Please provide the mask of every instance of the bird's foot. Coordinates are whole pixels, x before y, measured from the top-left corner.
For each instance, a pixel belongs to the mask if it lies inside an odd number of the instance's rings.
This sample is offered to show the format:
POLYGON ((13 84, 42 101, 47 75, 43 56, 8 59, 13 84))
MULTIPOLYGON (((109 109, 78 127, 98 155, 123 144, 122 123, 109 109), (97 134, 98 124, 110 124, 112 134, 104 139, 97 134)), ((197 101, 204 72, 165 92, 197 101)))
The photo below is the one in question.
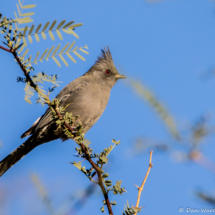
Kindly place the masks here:
POLYGON ((74 134, 78 132, 76 128, 77 127, 70 126, 72 129, 72 133, 74 134))

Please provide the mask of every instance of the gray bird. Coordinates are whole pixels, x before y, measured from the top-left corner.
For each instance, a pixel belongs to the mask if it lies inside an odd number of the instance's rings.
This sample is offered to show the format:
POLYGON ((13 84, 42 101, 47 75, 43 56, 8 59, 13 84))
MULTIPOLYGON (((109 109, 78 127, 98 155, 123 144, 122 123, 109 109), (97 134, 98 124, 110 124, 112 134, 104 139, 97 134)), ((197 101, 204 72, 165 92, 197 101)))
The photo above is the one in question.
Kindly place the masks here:
MULTIPOLYGON (((109 48, 103 50, 101 55, 92 67, 82 76, 76 79, 63 88, 56 98, 60 101, 60 105, 64 107, 68 105, 64 113, 68 112, 73 114, 73 116, 79 115, 79 119, 82 124, 82 132, 85 133, 93 126, 100 117, 104 111, 108 102, 111 90, 113 86, 114 86, 118 79, 127 78, 124 76, 119 74, 116 68, 115 68, 109 48)), ((0 176, 4 174, 7 170, 37 146, 42 144, 48 142, 55 140, 59 138, 63 140, 63 141, 69 139, 64 133, 61 129, 56 130, 57 126, 55 122, 52 118, 51 110, 48 108, 44 115, 38 118, 32 126, 32 127, 25 132, 21 137, 22 138, 31 135, 26 141, 10 154, 0 162, 0 176)))

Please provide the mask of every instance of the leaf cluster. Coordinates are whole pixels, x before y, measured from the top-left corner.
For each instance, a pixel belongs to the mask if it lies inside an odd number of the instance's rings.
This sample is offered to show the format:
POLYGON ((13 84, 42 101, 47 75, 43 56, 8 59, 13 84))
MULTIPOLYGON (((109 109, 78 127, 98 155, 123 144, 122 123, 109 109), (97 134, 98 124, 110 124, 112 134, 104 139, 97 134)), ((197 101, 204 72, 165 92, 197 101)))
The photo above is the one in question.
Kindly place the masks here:
POLYGON ((54 89, 55 88, 59 86, 60 81, 57 81, 58 77, 57 75, 48 75, 44 72, 39 72, 39 73, 31 77, 32 80, 37 87, 35 90, 32 86, 31 86, 29 81, 26 79, 19 77, 17 79, 18 82, 25 82, 26 84, 25 89, 24 87, 25 95, 25 101, 26 101, 31 104, 32 103, 30 99, 34 94, 37 90, 38 94, 37 103, 41 103, 43 106, 47 101, 47 95, 44 93, 46 93, 42 88, 44 87, 40 86, 39 87, 39 83, 44 83, 44 81, 49 82, 50 82, 55 86, 51 86, 53 87, 49 89, 49 93, 53 91, 54 89))
MULTIPOLYGON (((112 192, 116 195, 119 194, 123 194, 125 191, 126 193, 125 188, 121 188, 121 186, 122 180, 118 181, 117 181, 115 185, 111 188, 107 188, 108 193, 110 191, 114 191, 112 192)), ((106 187, 112 186, 112 181, 110 180, 105 180, 103 179, 109 176, 108 173, 106 173, 102 175, 102 177, 106 187)), ((106 204, 106 202, 107 201, 103 200, 103 205, 100 209, 103 214, 105 212, 104 207, 106 204)), ((118 203, 114 200, 115 201, 111 201, 110 203, 112 206, 117 204, 118 203)))
MULTIPOLYGON (((82 60, 85 61, 85 58, 76 51, 80 51, 86 54, 90 54, 84 49, 88 49, 87 45, 86 45, 83 47, 79 47, 77 46, 73 48, 75 42, 74 40, 71 44, 69 43, 68 43, 62 48, 60 52, 57 51, 60 49, 61 44, 60 44, 55 48, 54 44, 50 49, 48 48, 44 51, 40 57, 39 58, 40 52, 38 51, 36 55, 36 56, 33 61, 32 59, 32 55, 31 55, 25 60, 30 64, 28 65, 34 64, 38 64, 38 62, 43 62, 43 60, 44 60, 48 61, 51 57, 60 68, 61 66, 61 65, 59 61, 56 57, 59 57, 67 67, 68 65, 68 64, 66 60, 63 56, 63 55, 67 55, 69 59, 76 63, 76 61, 70 53, 72 53, 74 54, 82 60)), ((27 49, 22 56, 23 60, 27 53, 28 53, 29 49, 27 49)), ((21 48, 20 50, 22 51, 21 48)))
POLYGON ((124 215, 131 215, 137 213, 141 211, 141 208, 136 208, 133 206, 130 207, 127 199, 127 205, 125 205, 124 210, 122 213, 124 215))
MULTIPOLYGON (((104 206, 108 204, 105 202, 107 201, 103 200, 103 205, 100 209, 100 210, 103 214, 105 211, 104 206)), ((113 206, 117 204, 115 201, 112 201, 109 203, 113 206)))
MULTIPOLYGON (((31 16, 35 14, 34 12, 22 13, 22 10, 30 9, 36 7, 36 5, 35 4, 27 5, 23 5, 21 2, 21 0, 18 0, 18 4, 16 4, 18 15, 17 17, 17 14, 14 10, 14 14, 17 21, 18 19, 18 23, 21 24, 33 22, 33 19, 32 21, 31 16)), ((18 25, 16 23, 16 28, 17 30, 21 30, 22 29, 18 29, 18 25)), ((23 2, 24 4, 24 1, 23 2)))
MULTIPOLYGON (((17 20, 8 19, 7 17, 2 17, 2 15, 0 12, 0 28, 5 27, 9 26, 8 25, 8 24, 16 22, 17 20)), ((3 31, 0 33, 5 33, 3 31)))
MULTIPOLYGON (((118 181, 117 181, 115 185, 112 185, 112 182, 109 178, 108 180, 109 174, 104 172, 103 167, 103 165, 108 163, 108 159, 107 157, 111 151, 112 151, 115 146, 120 144, 120 141, 115 141, 113 138, 112 142, 115 144, 109 147, 104 149, 101 153, 93 153, 93 149, 89 147, 90 142, 89 141, 85 139, 82 143, 83 143, 89 154, 87 155, 83 152, 82 147, 76 147, 76 150, 78 154, 78 157, 96 159, 96 164, 99 169, 100 169, 101 173, 102 182, 103 182, 106 188, 106 192, 112 191, 115 195, 120 194, 124 194, 122 193, 126 192, 125 188, 121 188, 121 186, 122 180, 118 181)), ((99 184, 99 181, 94 181, 93 178, 96 174, 96 172, 93 168, 88 169, 87 170, 85 166, 82 166, 81 161, 77 162, 72 162, 72 164, 85 174, 92 182, 99 184)), ((100 210, 104 213, 104 206, 106 203, 105 199, 103 202, 103 205, 100 210)), ((112 205, 116 205, 115 201, 109 203, 112 205)))
POLYGON ((148 88, 138 81, 133 79, 131 79, 129 84, 140 96, 142 98, 146 100, 153 108, 158 114, 161 118, 163 120, 172 136, 173 137, 177 140, 181 140, 181 138, 178 130, 174 119, 169 113, 169 112, 163 104, 159 101, 158 100, 148 88))
POLYGON ((23 39, 24 44, 27 45, 27 42, 25 38, 27 38, 30 43, 32 43, 33 42, 32 37, 33 35, 38 43, 40 40, 39 35, 41 34, 42 37, 45 41, 46 37, 46 33, 48 33, 50 37, 54 42, 55 40, 55 38, 53 32, 56 31, 56 33, 60 40, 64 40, 60 31, 63 31, 64 33, 71 34, 77 38, 78 40, 79 38, 79 36, 74 32, 75 28, 83 25, 82 23, 78 23, 74 24, 73 25, 74 21, 71 21, 65 24, 66 20, 61 21, 57 26, 56 26, 57 20, 54 20, 50 26, 49 26, 50 22, 49 21, 41 28, 42 27, 42 23, 40 23, 35 29, 35 27, 34 23, 31 27, 25 26, 25 28, 19 29, 16 30, 22 31, 20 35, 19 33, 19 38, 22 39, 23 39))
MULTIPOLYGON (((2 25, 0 23, 0 28, 2 28, 1 33, 1 34, 5 34, 4 38, 6 41, 7 42, 1 41, 10 49, 11 49, 15 48, 15 45, 17 41, 16 37, 17 33, 17 31, 12 28, 12 26, 13 20, 10 21, 10 20, 5 17, 4 16, 2 23, 1 21, 2 25)), ((16 46, 16 49, 20 48, 19 47, 17 48, 16 46)), ((0 15, 1 17, 1 13, 0 15)))
MULTIPOLYGON (((51 39, 55 41, 53 33, 55 31, 58 36, 61 40, 63 39, 61 31, 65 33, 74 35, 77 38, 79 38, 77 34, 74 32, 75 28, 84 25, 81 23, 74 23, 74 21, 66 22, 66 20, 62 20, 58 25, 56 19, 52 23, 48 22, 43 26, 40 23, 36 28, 33 24, 30 27, 26 26, 23 28, 19 28, 19 24, 22 24, 32 22, 31 16, 34 15, 34 12, 23 13, 23 10, 31 9, 37 6, 34 4, 28 5, 24 5, 24 1, 22 2, 18 0, 17 9, 17 13, 14 11, 15 19, 9 19, 5 17, 2 18, 2 14, 0 14, 0 28, 2 28, 1 33, 5 34, 4 38, 7 40, 3 42, 9 49, 12 53, 16 53, 15 62, 17 60, 24 73, 28 77, 30 72, 34 71, 33 64, 36 64, 45 60, 53 59, 56 64, 61 67, 60 59, 67 67, 68 65, 67 61, 63 55, 68 55, 66 56, 76 64, 76 61, 72 54, 85 61, 84 57, 78 52, 82 52, 86 54, 90 54, 85 50, 88 49, 87 44, 83 47, 74 46, 76 42, 68 43, 60 50, 61 44, 58 44, 55 48, 54 44, 51 48, 47 48, 40 56, 40 52, 38 51, 35 58, 33 59, 31 54, 28 56, 29 49, 24 49, 27 45, 27 39, 31 44, 33 35, 38 43, 40 40, 38 35, 41 34, 43 39, 46 39, 46 33, 48 33, 51 39), (22 53, 23 49, 25 51, 22 53), (15 24, 15 28, 13 27, 15 24)), ((21 82, 26 83, 24 90, 25 92, 25 101, 31 104, 30 98, 34 95, 35 91, 39 93, 38 94, 37 103, 41 103, 43 106, 47 101, 47 96, 45 91, 37 84, 42 84, 46 81, 51 82, 55 86, 49 87, 48 94, 53 91, 55 87, 59 86, 56 80, 58 76, 49 76, 42 73, 39 73, 33 76, 30 76, 32 80, 31 85, 29 82, 29 77, 25 78, 19 77, 17 78, 17 82, 21 82)), ((66 135, 70 135, 69 131, 65 130, 66 135)))

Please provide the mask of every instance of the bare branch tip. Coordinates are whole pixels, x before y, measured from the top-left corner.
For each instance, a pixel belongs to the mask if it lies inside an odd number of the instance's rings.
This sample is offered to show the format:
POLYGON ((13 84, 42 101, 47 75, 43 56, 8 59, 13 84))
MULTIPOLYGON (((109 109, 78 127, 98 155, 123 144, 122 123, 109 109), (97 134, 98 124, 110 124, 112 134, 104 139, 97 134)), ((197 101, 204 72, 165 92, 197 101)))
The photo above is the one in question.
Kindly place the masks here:
POLYGON ((139 188, 135 183, 134 185, 139 189, 139 188))

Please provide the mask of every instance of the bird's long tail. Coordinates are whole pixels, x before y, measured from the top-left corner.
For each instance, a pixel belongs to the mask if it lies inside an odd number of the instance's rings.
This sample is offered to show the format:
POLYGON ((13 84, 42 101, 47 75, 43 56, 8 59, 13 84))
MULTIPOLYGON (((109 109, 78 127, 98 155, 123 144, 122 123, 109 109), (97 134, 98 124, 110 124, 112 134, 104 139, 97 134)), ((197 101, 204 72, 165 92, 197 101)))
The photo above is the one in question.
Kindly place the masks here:
POLYGON ((32 150, 37 146, 40 145, 36 140, 36 137, 33 135, 30 137, 21 145, 10 154, 6 157, 0 162, 0 177, 10 168, 17 162, 32 150))

